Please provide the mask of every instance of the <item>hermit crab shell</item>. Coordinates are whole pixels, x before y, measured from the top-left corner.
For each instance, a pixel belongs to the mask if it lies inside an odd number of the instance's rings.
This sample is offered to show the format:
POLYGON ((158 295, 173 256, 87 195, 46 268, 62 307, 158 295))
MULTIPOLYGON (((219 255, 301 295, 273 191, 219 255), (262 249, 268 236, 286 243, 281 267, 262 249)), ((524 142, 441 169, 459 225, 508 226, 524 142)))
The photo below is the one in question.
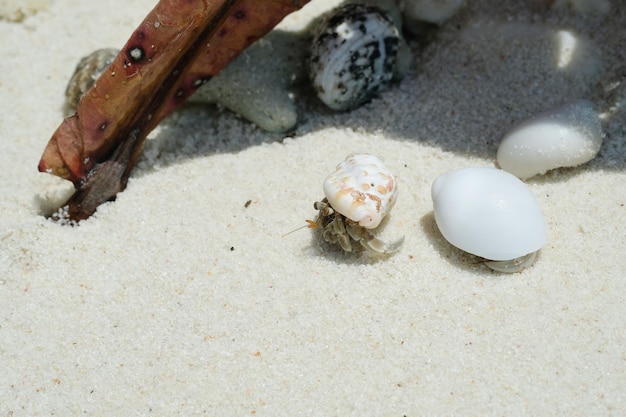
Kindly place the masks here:
POLYGON ((75 109, 83 95, 94 85, 96 81, 106 69, 110 66, 120 50, 109 48, 103 49, 99 49, 81 59, 76 68, 69 82, 65 92, 66 98, 66 110, 67 115, 74 113, 75 109))
POLYGON ((344 161, 337 165, 336 170, 325 179, 323 186, 326 199, 334 210, 363 227, 369 229, 373 229, 377 227, 395 204, 398 192, 396 179, 377 157, 369 154, 351 154, 344 161))
POLYGON ((526 185, 512 174, 498 169, 486 167, 472 167, 453 171, 438 177, 433 183, 431 190, 436 223, 443 236, 453 245, 465 251, 490 260, 500 261, 515 259, 539 250, 547 241, 546 227, 538 203, 526 185))
POLYGON ((377 7, 354 4, 348 4, 333 11, 320 23, 314 36, 309 67, 310 77, 320 99, 329 107, 336 110, 348 110, 357 107, 370 99, 391 81, 400 41, 399 32, 388 15, 377 7))

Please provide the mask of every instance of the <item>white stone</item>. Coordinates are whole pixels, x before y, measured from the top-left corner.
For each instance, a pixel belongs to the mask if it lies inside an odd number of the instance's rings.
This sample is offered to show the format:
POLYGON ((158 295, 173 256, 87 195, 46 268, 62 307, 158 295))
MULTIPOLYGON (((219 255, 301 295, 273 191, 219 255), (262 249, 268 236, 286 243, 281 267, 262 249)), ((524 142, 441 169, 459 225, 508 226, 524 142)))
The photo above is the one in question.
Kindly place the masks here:
POLYGON ((443 236, 453 245, 462 250, 489 260, 500 261, 510 261, 536 252, 546 243, 547 237, 546 226, 537 201, 524 183, 513 175, 499 169, 487 167, 473 167, 452 171, 440 176, 433 182, 431 190, 436 223, 443 236))
POLYGON ((497 153, 497 161, 500 167, 522 179, 526 179, 553 169, 561 167, 573 167, 589 161, 595 157, 599 151, 603 138, 602 128, 599 116, 591 102, 584 100, 578 100, 557 108, 541 113, 522 122, 508 132, 500 143, 497 153))

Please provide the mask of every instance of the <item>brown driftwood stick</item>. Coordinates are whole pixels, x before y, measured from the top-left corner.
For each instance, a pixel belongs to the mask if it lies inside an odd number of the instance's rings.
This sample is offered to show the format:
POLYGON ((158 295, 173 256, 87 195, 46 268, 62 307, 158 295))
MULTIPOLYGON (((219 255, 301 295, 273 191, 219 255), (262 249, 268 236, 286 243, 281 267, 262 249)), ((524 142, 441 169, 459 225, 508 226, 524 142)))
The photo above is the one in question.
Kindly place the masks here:
POLYGON ((41 172, 48 172, 73 182, 77 190, 67 203, 69 219, 80 220, 90 217, 101 203, 114 199, 117 193, 124 189, 148 133, 166 116, 185 101, 196 89, 215 75, 243 50, 274 27, 286 15, 302 7, 308 0, 161 0, 134 32, 115 60, 80 101, 75 114, 63 121, 48 143, 38 167, 41 172))

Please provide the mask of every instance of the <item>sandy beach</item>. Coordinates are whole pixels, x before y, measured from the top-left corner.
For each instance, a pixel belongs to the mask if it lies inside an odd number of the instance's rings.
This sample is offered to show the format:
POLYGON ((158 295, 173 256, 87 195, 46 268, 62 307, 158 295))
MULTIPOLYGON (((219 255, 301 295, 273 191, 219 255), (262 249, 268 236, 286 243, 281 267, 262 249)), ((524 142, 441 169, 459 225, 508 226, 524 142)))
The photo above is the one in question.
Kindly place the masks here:
MULTIPOLYGON (((162 122, 149 136, 126 190, 74 228, 46 218, 72 185, 36 170, 42 151, 63 117, 64 90, 78 60, 98 48, 121 47, 156 2, 149 0, 96 2, 52 0, 45 8, 18 21, 0 20, 0 193, 0 416, 148 415, 371 416, 465 415, 626 416, 626 73, 626 9, 621 0, 611 1, 609 11, 581 11, 540 0, 472 1, 424 40, 408 38, 414 62, 408 75, 371 102, 349 113, 336 113, 321 105, 304 85, 296 87, 299 125, 287 134, 265 132, 234 113, 213 106, 185 105, 162 122), (450 245, 437 230, 429 188, 437 176, 460 167, 494 166, 497 147, 504 134, 522 119, 575 99, 591 100, 602 115, 605 139, 597 157, 585 165, 551 171, 525 181, 540 205, 548 230, 548 242, 531 268, 511 275, 492 272, 480 260, 450 245), (377 154, 399 179, 399 198, 380 236, 388 240, 405 235, 400 252, 385 259, 374 259, 362 251, 346 253, 307 228, 284 236, 314 217, 313 202, 323 198, 322 181, 348 154, 359 151, 377 154), (577 40, 565 55, 563 36, 577 40)), ((338 1, 314 0, 280 25, 293 29, 338 1)))

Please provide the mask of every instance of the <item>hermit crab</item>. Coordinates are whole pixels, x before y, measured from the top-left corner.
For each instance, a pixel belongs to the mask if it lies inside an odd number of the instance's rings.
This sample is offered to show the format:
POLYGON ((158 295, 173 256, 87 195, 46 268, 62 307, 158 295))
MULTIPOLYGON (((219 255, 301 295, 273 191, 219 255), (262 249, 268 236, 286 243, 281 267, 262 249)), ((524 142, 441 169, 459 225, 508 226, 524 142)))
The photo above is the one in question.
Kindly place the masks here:
POLYGON ((337 166, 335 171, 326 178, 323 185, 325 198, 314 203, 314 208, 319 212, 314 220, 307 220, 308 228, 321 229, 321 238, 330 243, 339 244, 343 250, 350 253, 353 249, 353 241, 360 243, 369 252, 376 255, 385 255, 392 254, 398 251, 403 243, 404 237, 388 244, 371 233, 377 228, 396 202, 398 192, 396 179, 376 156, 363 154, 351 154, 337 166))

